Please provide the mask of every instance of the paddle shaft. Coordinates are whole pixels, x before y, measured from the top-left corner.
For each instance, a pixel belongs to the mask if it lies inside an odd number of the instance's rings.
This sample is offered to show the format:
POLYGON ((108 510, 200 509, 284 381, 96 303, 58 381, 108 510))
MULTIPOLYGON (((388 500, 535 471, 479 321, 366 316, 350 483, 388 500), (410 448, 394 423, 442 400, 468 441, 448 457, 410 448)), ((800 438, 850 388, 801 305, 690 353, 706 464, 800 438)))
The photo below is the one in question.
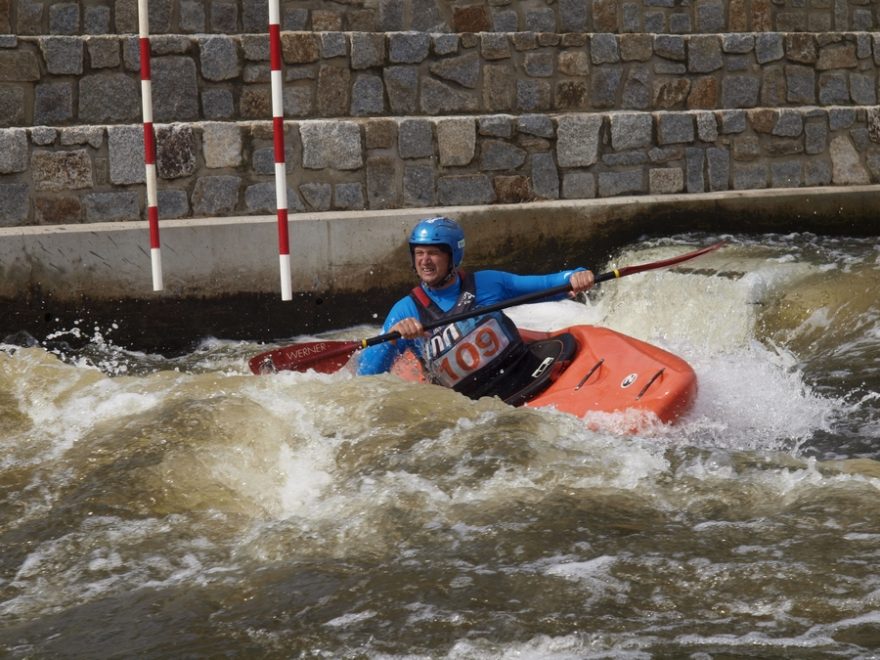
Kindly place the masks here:
MULTIPOLYGON (((423 329, 428 330, 485 314, 555 296, 572 290, 569 283, 551 288, 526 294, 489 305, 447 316, 441 319, 422 324, 423 329)), ((394 331, 366 339, 361 342, 362 348, 401 338, 400 332, 394 331)), ((595 281, 599 282, 614 278, 614 274, 600 280, 598 276, 595 281)), ((610 275, 606 273, 602 275, 610 275)))
MULTIPOLYGON (((562 285, 512 298, 490 305, 448 316, 441 319, 423 324, 424 330, 428 330, 485 314, 520 305, 552 297, 571 291, 571 284, 567 283, 562 285)), ((645 271, 674 265, 701 255, 719 248, 725 243, 721 241, 699 250, 665 260, 644 264, 625 267, 596 275, 594 280, 595 284, 645 271)), ((362 348, 401 338, 400 332, 395 331, 361 340, 360 347, 362 348)))
MULTIPOLYGON (((402 337, 398 331, 388 333, 356 341, 345 342, 323 341, 298 344, 280 348, 256 356, 249 361, 252 372, 257 373, 278 370, 305 370, 311 368, 324 373, 331 373, 341 367, 352 353, 360 349, 398 339, 402 337)), ((547 299, 571 291, 570 283, 566 283, 552 288, 526 294, 497 303, 455 314, 423 324, 423 329, 428 330, 478 316, 515 306, 547 299)), ((593 282, 598 283, 645 271, 671 266, 694 258, 721 247, 723 241, 686 254, 664 260, 625 267, 596 275, 593 282)))

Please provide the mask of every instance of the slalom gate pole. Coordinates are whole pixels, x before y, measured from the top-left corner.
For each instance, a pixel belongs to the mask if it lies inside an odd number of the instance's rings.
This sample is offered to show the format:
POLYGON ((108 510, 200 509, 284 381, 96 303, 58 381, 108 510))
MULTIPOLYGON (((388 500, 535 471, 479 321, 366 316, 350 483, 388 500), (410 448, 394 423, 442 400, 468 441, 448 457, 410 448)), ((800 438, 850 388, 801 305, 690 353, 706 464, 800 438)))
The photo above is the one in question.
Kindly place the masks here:
POLYGON ((281 66, 282 61, 280 31, 280 0, 269 0, 269 32, 271 91, 272 101, 276 196, 281 294, 283 301, 292 300, 291 261, 289 249, 288 212, 284 133, 283 84, 281 66))
POLYGON ((138 0, 138 15, 142 103, 145 175, 147 202, 147 210, 150 238, 150 248, 153 290, 160 291, 164 289, 162 269, 157 196, 156 153, 155 133, 153 123, 153 112, 151 79, 148 0, 138 0))

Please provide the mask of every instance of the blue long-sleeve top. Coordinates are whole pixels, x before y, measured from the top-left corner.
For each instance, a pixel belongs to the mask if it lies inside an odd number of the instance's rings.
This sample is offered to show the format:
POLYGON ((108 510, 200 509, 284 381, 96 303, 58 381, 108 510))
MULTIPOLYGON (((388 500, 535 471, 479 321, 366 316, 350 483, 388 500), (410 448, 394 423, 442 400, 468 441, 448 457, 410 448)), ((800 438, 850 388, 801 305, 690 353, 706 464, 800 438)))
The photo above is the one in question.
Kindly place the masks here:
MULTIPOLYGON (((482 307, 494 304, 522 295, 560 286, 566 284, 573 273, 584 269, 579 268, 546 275, 518 275, 506 272, 491 270, 474 272, 476 295, 475 307, 482 307)), ((401 340, 394 342, 386 342, 369 347, 362 351, 358 367, 358 375, 371 375, 386 372, 390 369, 396 358, 410 348, 420 355, 422 342, 418 340, 401 340)), ((419 310, 416 303, 408 294, 396 302, 385 319, 383 333, 389 332, 391 327, 405 318, 419 318, 419 310)), ((453 308, 461 291, 461 278, 457 277, 455 283, 445 288, 437 290, 422 285, 423 290, 443 310, 447 312, 453 308)), ((564 298, 564 293, 548 300, 556 300, 564 298)))

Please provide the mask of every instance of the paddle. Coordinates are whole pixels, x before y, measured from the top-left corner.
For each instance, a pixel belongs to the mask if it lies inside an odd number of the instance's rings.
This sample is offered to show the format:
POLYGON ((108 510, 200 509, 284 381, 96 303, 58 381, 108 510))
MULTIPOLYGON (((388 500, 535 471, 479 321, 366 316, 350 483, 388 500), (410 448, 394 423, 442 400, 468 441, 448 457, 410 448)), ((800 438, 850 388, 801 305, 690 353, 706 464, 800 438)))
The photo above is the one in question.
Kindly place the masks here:
MULTIPOLYGON (((323 373, 333 373, 343 366, 355 351, 371 346, 401 338, 400 334, 395 331, 357 341, 318 341, 293 344, 259 354, 249 361, 250 370, 256 374, 269 373, 284 370, 304 371, 310 369, 323 373)), ((448 316, 441 320, 423 324, 426 330, 511 307, 545 299, 570 291, 570 284, 566 284, 512 298, 498 303, 448 316)), ((726 243, 722 241, 689 253, 663 260, 624 267, 600 274, 595 277, 595 284, 642 272, 672 266, 695 258, 717 249, 726 243)))

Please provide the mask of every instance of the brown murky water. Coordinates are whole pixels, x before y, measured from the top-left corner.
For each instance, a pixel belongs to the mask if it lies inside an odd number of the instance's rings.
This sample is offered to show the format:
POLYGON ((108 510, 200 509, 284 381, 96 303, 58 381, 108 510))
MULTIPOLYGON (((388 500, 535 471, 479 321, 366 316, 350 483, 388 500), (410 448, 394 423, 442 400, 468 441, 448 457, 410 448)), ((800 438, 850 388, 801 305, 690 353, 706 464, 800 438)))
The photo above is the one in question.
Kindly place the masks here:
MULTIPOLYGON (((3 346, 0 356, 0 654, 8 657, 172 657, 235 656, 333 658, 873 657, 880 645, 880 461, 880 242, 794 235, 732 238, 728 248, 677 270, 649 273, 607 284, 587 303, 549 303, 514 310, 516 322, 538 328, 597 322, 663 346, 690 361, 701 379, 697 406, 681 424, 633 437, 617 433, 613 419, 590 431, 581 420, 551 411, 508 408, 496 400, 469 401, 449 391, 378 377, 287 373, 254 378, 244 363, 260 346, 211 340, 193 354, 173 360, 121 351, 112 347, 112 330, 101 329, 84 350, 65 354, 61 337, 44 347, 3 346)), ((616 263, 637 263, 681 252, 717 237, 680 237, 631 248, 616 263)), ((350 339, 373 333, 368 326, 336 334, 350 339)))

